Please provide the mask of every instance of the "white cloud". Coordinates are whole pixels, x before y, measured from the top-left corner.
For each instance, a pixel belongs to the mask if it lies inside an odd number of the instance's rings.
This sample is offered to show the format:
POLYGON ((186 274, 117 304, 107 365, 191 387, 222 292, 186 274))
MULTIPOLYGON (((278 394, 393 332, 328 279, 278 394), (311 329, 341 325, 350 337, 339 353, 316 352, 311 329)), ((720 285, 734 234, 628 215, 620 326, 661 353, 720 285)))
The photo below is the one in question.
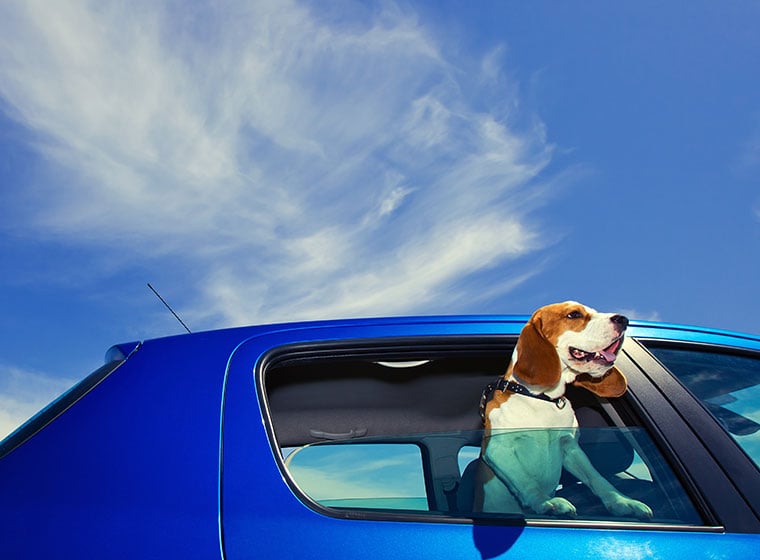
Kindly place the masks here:
MULTIPOLYGON (((541 234, 527 217, 534 203, 534 181, 552 157, 542 124, 516 131, 517 88, 500 71, 501 48, 472 61, 453 58, 415 16, 385 2, 375 11, 356 4, 351 20, 332 18, 295 1, 229 2, 223 13, 213 5, 196 4, 177 11, 151 3, 66 4, 32 1, 0 5, 0 95, 12 116, 35 133, 37 145, 53 166, 45 180, 12 193, 18 212, 17 221, 73 243, 117 247, 133 259, 170 254, 192 272, 191 295, 197 305, 189 320, 209 326, 275 319, 440 311, 469 296, 463 282, 469 275, 500 266, 543 247, 541 234), (496 101, 483 109, 483 99, 496 101)), ((524 270, 501 277, 505 287, 527 277, 524 270)))
POLYGON ((53 377, 37 372, 26 370, 11 366, 0 364, 0 441, 58 396, 74 384, 74 380, 53 377))
POLYGON ((630 319, 648 321, 661 321, 662 319, 659 312, 655 310, 653 311, 643 311, 635 309, 624 309, 619 311, 620 313, 630 318, 630 319))

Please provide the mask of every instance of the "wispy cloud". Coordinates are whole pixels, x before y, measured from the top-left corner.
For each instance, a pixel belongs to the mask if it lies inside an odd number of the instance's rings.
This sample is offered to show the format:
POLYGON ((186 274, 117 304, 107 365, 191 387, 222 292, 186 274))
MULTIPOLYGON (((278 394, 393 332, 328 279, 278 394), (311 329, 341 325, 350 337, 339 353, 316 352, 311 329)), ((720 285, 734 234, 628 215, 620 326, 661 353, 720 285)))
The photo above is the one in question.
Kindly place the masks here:
MULTIPOLYGON (((550 162, 552 150, 541 122, 518 113, 517 87, 502 73, 499 48, 475 58, 454 57, 414 14, 385 2, 371 9, 360 3, 343 18, 311 11, 307 3, 276 1, 226 3, 223 13, 216 4, 173 7, 151 3, 60 4, 39 1, 4 3, 0 7, 0 93, 7 113, 34 133, 34 143, 52 167, 42 181, 10 192, 16 212, 16 228, 30 222, 41 231, 84 246, 114 246, 133 259, 171 255, 187 273, 188 297, 196 301, 192 322, 209 326, 279 319, 451 310, 468 297, 467 277, 508 264, 543 247, 544 239, 528 215, 538 201, 536 179, 550 162)), ((530 274, 523 270, 500 276, 506 288, 530 274)))
POLYGON ((760 114, 755 114, 749 121, 754 125, 749 134, 743 141, 739 147, 738 152, 732 163, 732 171, 736 174, 743 176, 756 173, 757 168, 760 167, 760 114))
POLYGON ((422 477, 420 450, 407 444, 391 444, 355 444, 348 446, 316 446, 302 448, 287 458, 286 465, 294 480, 305 493, 316 500, 330 500, 346 498, 362 498, 419 497, 424 496, 424 481, 422 477), (339 466, 348 464, 352 465, 352 469, 343 469, 339 466))
POLYGON ((618 310, 618 312, 632 319, 647 321, 661 321, 662 319, 659 312, 655 310, 645 311, 634 309, 621 309, 623 310, 618 310))
MULTIPOLYGON (((741 178, 748 178, 752 181, 754 181, 760 168, 760 114, 755 113, 748 121, 752 124, 752 128, 749 134, 740 146, 738 152, 731 165, 731 169, 734 174, 741 178)), ((750 203, 750 208, 754 219, 760 222, 760 198, 754 198, 750 203)))
POLYGON ((74 384, 74 380, 48 376, 38 372, 26 370, 0 363, 0 440, 4 438, 46 405, 74 384))

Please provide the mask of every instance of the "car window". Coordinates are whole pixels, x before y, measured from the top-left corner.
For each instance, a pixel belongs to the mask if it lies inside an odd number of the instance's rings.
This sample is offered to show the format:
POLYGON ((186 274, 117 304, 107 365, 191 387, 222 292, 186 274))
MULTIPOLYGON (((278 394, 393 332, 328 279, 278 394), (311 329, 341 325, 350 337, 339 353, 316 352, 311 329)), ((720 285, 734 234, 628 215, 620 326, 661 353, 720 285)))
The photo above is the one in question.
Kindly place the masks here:
MULTIPOLYGON (((476 446, 463 445, 458 455, 459 479, 449 485, 451 497, 440 504, 428 499, 425 485, 423 456, 438 438, 446 441, 459 436, 462 442, 479 439, 483 433, 469 435, 443 433, 439 434, 408 434, 401 437, 404 443, 393 443, 393 438, 362 438, 341 442, 326 442, 307 445, 289 454, 284 464, 298 489, 319 505, 342 510, 424 511, 433 515, 494 518, 515 516, 530 520, 562 520, 569 516, 535 512, 526 506, 487 512, 473 511, 475 475, 479 453, 476 446), (407 443, 410 439, 419 439, 420 445, 407 443)), ((588 428, 579 430, 577 434, 585 451, 599 472, 627 497, 646 503, 655 514, 645 522, 655 525, 701 525, 701 520, 687 495, 643 428, 588 428)), ((565 471, 557 484, 555 495, 569 501, 577 508, 573 519, 581 521, 642 521, 631 516, 611 514, 590 490, 565 471)), ((514 440, 518 438, 552 436, 557 430, 505 430, 490 437, 514 440)))
POLYGON ((757 465, 760 466, 760 359, 751 356, 734 354, 726 352, 709 351, 678 347, 661 347, 654 344, 648 344, 649 350, 698 398, 757 465))
MULTIPOLYGON (((537 512, 525 507, 483 512, 473 508, 480 448, 484 433, 478 406, 483 389, 504 371, 512 347, 502 341, 493 348, 479 343, 473 351, 467 344, 443 350, 440 341, 427 353, 423 344, 415 344, 411 355, 395 349, 352 349, 342 353, 333 346, 322 354, 312 348, 302 356, 283 353, 268 361, 260 376, 270 438, 286 478, 297 496, 313 507, 339 516, 399 519, 418 519, 421 514, 431 519, 478 518, 568 523, 571 517, 537 512)), ((667 460, 644 427, 624 424, 623 418, 635 418, 624 404, 616 405, 585 390, 570 387, 567 394, 581 427, 570 435, 578 443, 600 475, 624 495, 647 504, 654 511, 651 519, 609 513, 598 498, 568 472, 559 475, 554 493, 576 505, 576 520, 585 523, 644 523, 654 526, 699 526, 705 523, 667 460)), ((517 430, 491 435, 503 441, 531 433, 534 438, 539 430, 517 430)), ((543 430, 549 439, 563 431, 543 430)))
POLYGON ((300 489, 313 500, 324 506, 347 508, 364 508, 402 510, 429 510, 423 474, 424 470, 420 447, 414 444, 389 442, 367 443, 358 440, 349 444, 315 444, 290 450, 285 460, 285 465, 300 489))

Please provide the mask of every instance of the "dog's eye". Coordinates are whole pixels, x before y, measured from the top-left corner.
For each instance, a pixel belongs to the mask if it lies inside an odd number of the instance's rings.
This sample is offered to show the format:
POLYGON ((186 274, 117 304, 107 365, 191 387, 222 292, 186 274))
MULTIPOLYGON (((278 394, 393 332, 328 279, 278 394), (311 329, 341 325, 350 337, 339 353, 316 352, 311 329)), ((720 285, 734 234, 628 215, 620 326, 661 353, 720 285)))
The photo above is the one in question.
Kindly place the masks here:
POLYGON ((566 317, 569 319, 581 319, 583 316, 582 312, 578 310, 575 310, 568 313, 566 317))

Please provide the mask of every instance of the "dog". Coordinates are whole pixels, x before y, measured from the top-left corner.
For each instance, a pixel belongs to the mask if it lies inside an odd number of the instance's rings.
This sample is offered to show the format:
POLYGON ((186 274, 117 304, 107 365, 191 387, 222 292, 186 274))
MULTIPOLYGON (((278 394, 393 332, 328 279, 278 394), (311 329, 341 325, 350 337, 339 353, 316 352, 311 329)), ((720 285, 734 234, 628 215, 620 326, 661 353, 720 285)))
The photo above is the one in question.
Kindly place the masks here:
POLYGON ((619 397, 627 390, 627 380, 613 364, 622 345, 628 321, 623 315, 600 312, 576 302, 570 301, 542 307, 535 312, 522 330, 505 375, 485 390, 480 404, 485 428, 476 478, 473 510, 481 512, 522 513, 526 507, 538 514, 574 517, 578 514, 572 502, 555 495, 563 467, 589 488, 613 515, 652 518, 652 510, 644 503, 621 494, 593 466, 577 442, 578 423, 571 404, 564 396, 566 384, 579 385, 602 397, 619 397))

